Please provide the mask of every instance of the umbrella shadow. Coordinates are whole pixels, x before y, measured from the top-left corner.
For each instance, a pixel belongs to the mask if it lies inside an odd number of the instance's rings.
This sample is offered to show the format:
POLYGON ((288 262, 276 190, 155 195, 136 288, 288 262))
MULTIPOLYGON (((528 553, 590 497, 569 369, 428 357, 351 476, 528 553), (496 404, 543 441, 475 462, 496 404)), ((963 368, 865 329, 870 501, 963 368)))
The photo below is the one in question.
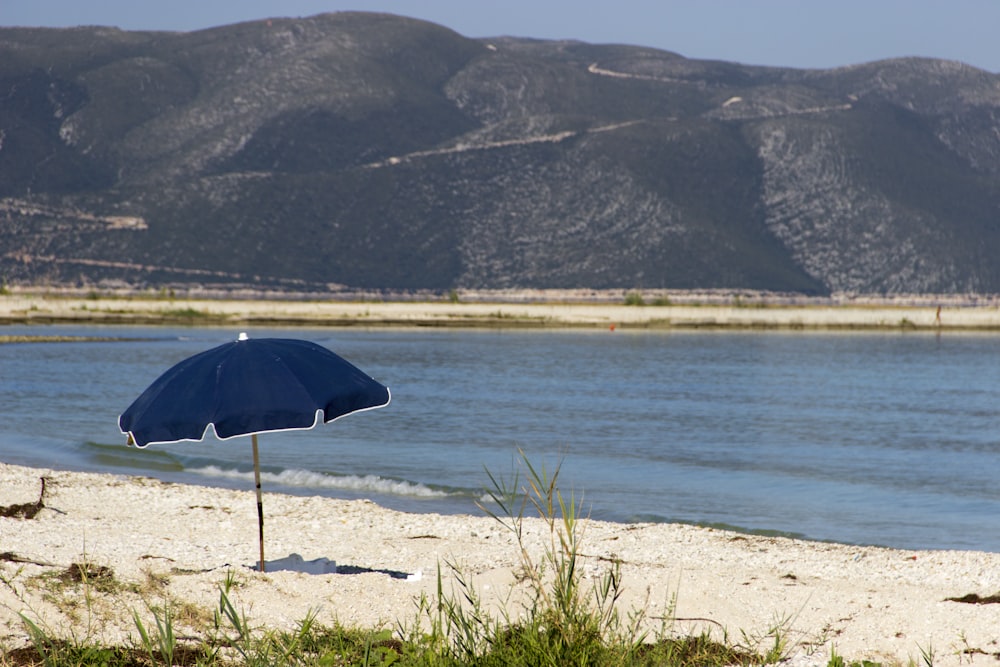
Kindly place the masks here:
POLYGON ((409 573, 386 569, 376 569, 358 566, 346 565, 339 565, 336 570, 337 574, 353 575, 357 574, 374 573, 378 573, 385 574, 395 579, 410 580, 417 580, 420 573, 409 573))
POLYGON ((300 554, 293 553, 288 556, 280 559, 265 561, 265 572, 291 571, 309 574, 330 574, 353 575, 371 573, 387 574, 390 578, 412 581, 420 580, 421 572, 411 573, 387 569, 374 568, 352 565, 339 565, 333 560, 326 558, 319 558, 307 561, 300 554))

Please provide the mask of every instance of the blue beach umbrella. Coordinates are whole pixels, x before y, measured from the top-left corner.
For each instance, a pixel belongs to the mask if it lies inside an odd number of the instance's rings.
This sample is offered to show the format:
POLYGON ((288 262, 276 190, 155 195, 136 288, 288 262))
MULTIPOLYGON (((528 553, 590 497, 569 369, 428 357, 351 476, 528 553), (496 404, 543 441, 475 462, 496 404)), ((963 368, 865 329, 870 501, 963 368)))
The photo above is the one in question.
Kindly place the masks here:
POLYGON ((143 448, 151 444, 203 440, 211 428, 220 440, 251 434, 259 521, 260 549, 260 570, 264 571, 263 519, 257 433, 310 429, 322 422, 326 423, 355 412, 383 407, 391 401, 389 389, 325 347, 304 340, 269 338, 251 339, 241 333, 238 340, 196 354, 174 365, 153 382, 119 417, 119 427, 128 437, 128 443, 143 448))

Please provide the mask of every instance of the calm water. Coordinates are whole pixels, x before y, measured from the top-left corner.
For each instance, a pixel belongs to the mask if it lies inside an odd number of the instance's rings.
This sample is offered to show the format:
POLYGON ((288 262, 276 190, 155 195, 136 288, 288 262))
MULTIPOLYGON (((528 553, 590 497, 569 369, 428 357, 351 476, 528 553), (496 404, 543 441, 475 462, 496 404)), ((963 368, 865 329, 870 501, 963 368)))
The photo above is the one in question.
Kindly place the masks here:
MULTIPOLYGON (((307 431, 260 436, 265 490, 372 500, 408 511, 480 513, 474 504, 488 481, 485 470, 507 476, 514 468, 520 447, 536 465, 562 466, 560 488, 581 498, 594 517, 622 521, 682 521, 795 534, 813 539, 914 548, 1000 550, 1000 335, 858 334, 555 332, 297 329, 249 331, 250 335, 308 338, 332 349, 393 389, 392 405, 307 431)), ((234 338, 238 332, 223 329, 84 327, 0 327, 0 334, 34 333, 119 337, 119 341, 0 345, 0 461, 34 466, 156 476, 163 479, 253 489, 249 438, 127 449, 116 416, 167 367, 185 357, 234 338)))

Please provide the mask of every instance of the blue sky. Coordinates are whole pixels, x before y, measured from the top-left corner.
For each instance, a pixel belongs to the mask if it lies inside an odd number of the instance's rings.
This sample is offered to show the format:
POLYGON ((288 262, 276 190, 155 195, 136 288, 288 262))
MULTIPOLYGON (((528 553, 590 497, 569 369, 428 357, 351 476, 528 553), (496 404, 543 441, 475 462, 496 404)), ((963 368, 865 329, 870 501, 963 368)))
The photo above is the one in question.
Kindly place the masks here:
POLYGON ((510 0, 489 3, 479 0, 375 0, 347 2, 316 0, 0 0, 0 26, 36 26, 113 25, 124 29, 193 30, 242 21, 279 16, 306 16, 329 11, 352 10, 381 11, 434 21, 469 37, 508 35, 553 39, 570 38, 595 43, 623 43, 661 48, 689 56, 754 64, 812 68, 835 67, 891 57, 914 55, 958 60, 994 72, 1000 72, 1000 41, 995 34, 1000 24, 1000 0, 510 0))

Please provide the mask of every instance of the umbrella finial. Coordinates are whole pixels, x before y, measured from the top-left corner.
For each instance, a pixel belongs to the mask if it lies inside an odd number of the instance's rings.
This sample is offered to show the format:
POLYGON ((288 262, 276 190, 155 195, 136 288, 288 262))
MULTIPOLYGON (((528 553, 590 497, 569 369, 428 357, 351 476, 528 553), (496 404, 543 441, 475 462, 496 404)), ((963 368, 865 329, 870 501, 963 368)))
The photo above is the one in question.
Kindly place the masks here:
POLYGON ((238 341, 244 341, 248 340, 248 336, 247 336, 246 332, 240 332, 238 337, 238 341))

